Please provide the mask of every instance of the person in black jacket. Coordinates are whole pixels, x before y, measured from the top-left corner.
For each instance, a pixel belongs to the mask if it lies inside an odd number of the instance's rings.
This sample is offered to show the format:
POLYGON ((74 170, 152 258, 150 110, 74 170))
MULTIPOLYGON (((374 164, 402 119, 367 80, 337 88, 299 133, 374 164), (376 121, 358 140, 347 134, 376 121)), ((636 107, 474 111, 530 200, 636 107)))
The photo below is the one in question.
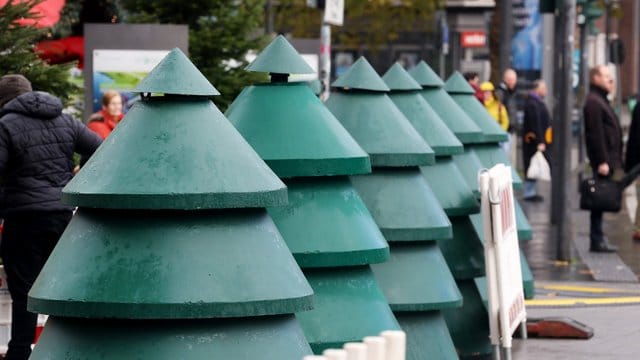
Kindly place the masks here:
POLYGON ((74 166, 73 157, 74 151, 89 157, 101 143, 101 139, 81 123, 62 113, 62 102, 48 93, 31 91, 31 83, 21 75, 5 75, 0 80, 0 173, 4 195, 3 204, 4 228, 0 251, 7 277, 8 288, 12 299, 12 313, 11 338, 5 360, 25 359, 29 357, 37 323, 37 315, 27 311, 27 294, 71 218, 73 207, 61 202, 61 189, 72 179, 74 166))
MULTIPOLYGON (((607 98, 608 93, 612 92, 614 84, 609 69, 603 65, 599 65, 590 70, 590 90, 586 98, 583 110, 585 139, 587 154, 595 176, 608 177, 623 170, 622 151, 622 133, 618 118, 607 98)), ((590 251, 599 252, 617 252, 617 247, 609 244, 602 230, 602 219, 603 213, 599 211, 591 211, 590 220, 590 251)))
MULTIPOLYGON (((633 109, 626 150, 625 167, 625 172, 629 172, 634 167, 640 163, 640 107, 636 104, 633 109)), ((640 240, 640 205, 636 210, 634 225, 634 231, 631 237, 635 240, 640 240)), ((640 199, 640 181, 636 181, 636 194, 638 199, 640 199)))
MULTIPOLYGON (((552 141, 551 128, 551 117, 547 108, 543 100, 547 93, 547 88, 544 80, 535 80, 534 87, 527 97, 524 107, 524 114, 522 134, 522 151, 525 175, 529 167, 532 156, 538 151, 542 151, 549 163, 550 161, 550 149, 548 148, 552 141)), ((524 184, 524 201, 542 201, 543 197, 537 194, 536 184, 536 180, 526 178, 524 184)))

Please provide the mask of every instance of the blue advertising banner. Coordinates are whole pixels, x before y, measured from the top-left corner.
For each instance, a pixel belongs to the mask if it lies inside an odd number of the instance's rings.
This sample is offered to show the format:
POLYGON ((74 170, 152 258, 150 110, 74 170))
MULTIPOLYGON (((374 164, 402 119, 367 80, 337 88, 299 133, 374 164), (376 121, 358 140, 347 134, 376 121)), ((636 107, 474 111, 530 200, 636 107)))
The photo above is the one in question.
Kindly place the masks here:
POLYGON ((539 12, 539 0, 513 0, 512 4, 513 8, 513 21, 514 27, 512 43, 512 66, 516 69, 529 71, 534 70, 540 71, 542 63, 542 18, 539 12))

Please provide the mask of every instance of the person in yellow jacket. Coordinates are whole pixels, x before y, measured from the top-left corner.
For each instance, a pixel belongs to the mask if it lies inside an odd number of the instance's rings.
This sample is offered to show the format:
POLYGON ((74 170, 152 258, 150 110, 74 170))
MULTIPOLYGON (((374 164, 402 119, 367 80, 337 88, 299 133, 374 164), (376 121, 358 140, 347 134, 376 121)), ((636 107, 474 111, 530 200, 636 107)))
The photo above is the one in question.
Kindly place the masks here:
POLYGON ((500 101, 495 95, 495 88, 492 83, 487 81, 488 82, 484 82, 480 85, 480 89, 483 91, 484 99, 484 105, 489 113, 498 123, 506 132, 509 127, 509 117, 506 106, 500 102, 500 101))

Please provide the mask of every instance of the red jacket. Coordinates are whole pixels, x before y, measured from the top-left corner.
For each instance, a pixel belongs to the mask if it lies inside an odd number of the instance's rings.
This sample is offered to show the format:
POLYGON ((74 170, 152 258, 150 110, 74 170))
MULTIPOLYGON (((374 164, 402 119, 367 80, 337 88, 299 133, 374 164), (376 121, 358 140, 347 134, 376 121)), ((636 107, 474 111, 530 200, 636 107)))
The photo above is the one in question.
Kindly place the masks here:
POLYGON ((118 116, 114 117, 109 114, 104 110, 100 110, 90 116, 88 125, 86 126, 100 136, 104 140, 108 136, 118 123, 124 117, 123 113, 118 116))

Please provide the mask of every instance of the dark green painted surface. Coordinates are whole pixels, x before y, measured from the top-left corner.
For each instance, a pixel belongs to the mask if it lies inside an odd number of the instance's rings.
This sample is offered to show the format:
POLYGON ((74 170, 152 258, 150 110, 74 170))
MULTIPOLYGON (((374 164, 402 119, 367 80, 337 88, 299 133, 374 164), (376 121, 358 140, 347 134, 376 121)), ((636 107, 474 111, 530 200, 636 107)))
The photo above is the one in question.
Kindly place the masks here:
POLYGON ((475 285, 474 279, 467 279, 469 280, 458 281, 458 286, 463 296, 464 304, 462 308, 443 310, 444 317, 456 348, 461 358, 491 354, 492 348, 489 337, 489 326, 487 313, 475 285))
POLYGON ((229 120, 279 177, 346 175, 369 173, 371 168, 368 155, 356 142, 305 83, 274 83, 249 86, 236 98, 226 113, 229 120))
POLYGON ((421 95, 416 91, 411 92, 405 91, 392 91, 389 96, 394 103, 410 122, 417 131, 430 146, 438 157, 449 156, 455 154, 461 154, 464 150, 463 145, 421 95))
POLYGON ((446 91, 441 88, 432 88, 426 87, 420 93, 433 109, 463 144, 475 143, 483 139, 482 131, 476 124, 456 103, 446 91))
MULTIPOLYGON (((519 241, 527 241, 532 240, 533 232, 524 213, 517 200, 514 203, 515 207, 516 217, 516 224, 518 237, 519 241)), ((470 216, 473 224, 478 234, 482 234, 482 218, 480 214, 474 214, 470 216)))
POLYGON ((263 49, 259 55, 255 58, 253 62, 246 67, 246 71, 261 72, 283 74, 310 74, 316 72, 306 62, 286 39, 283 35, 278 35, 267 47, 263 49))
POLYGON ((144 79, 142 79, 133 92, 146 93, 156 93, 180 95, 211 96, 220 95, 218 91, 195 66, 180 49, 174 48, 144 79))
MULTIPOLYGON (((533 299, 535 295, 535 285, 533 275, 524 255, 521 250, 520 255, 520 260, 523 284, 523 288, 525 299, 533 299)), ((487 279, 483 276, 474 279, 476 286, 486 310, 488 307, 487 279)))
POLYGON ((453 229, 453 239, 437 242, 455 279, 459 280, 464 279, 471 279, 485 275, 484 250, 482 242, 479 238, 470 220, 469 216, 461 216, 457 217, 450 217, 453 229))
POLYGON ((366 336, 376 336, 384 330, 399 330, 400 328, 369 266, 354 267, 333 269, 306 269, 305 274, 314 291, 314 299, 315 305, 313 311, 298 312, 297 316, 314 353, 319 354, 327 348, 341 348, 345 342, 359 342, 366 336))
POLYGON ((458 216, 476 213, 480 210, 479 202, 473 192, 469 187, 462 174, 451 158, 438 158, 436 164, 432 166, 421 167, 421 171, 427 182, 433 191, 443 209, 448 216, 458 216))
POLYGON ((533 231, 523 210, 518 200, 514 200, 515 209, 516 217, 516 223, 519 241, 525 241, 532 240, 533 236, 533 231))
POLYGON ((454 344, 441 311, 431 311, 427 312, 397 312, 396 317, 406 335, 406 360, 431 360, 435 359, 448 360, 457 360, 458 358, 454 344))
POLYGON ((370 64, 364 57, 360 57, 350 68, 335 81, 330 85, 336 88, 351 89, 364 90, 382 92, 387 92, 390 90, 388 87, 376 72, 370 64))
POLYGON ((462 174, 464 179, 468 186, 479 199, 480 195, 478 181, 478 172, 484 168, 485 168, 475 152, 470 148, 465 148, 465 152, 462 154, 454 155, 453 158, 454 163, 462 174))
POLYGON ((469 94, 474 95, 475 91, 464 77, 459 71, 454 71, 453 73, 445 82, 443 89, 450 94, 469 94))
POLYGON ((147 101, 138 101, 82 169, 63 190, 63 200, 67 203, 81 207, 136 209, 179 209, 183 210, 274 206, 286 203, 286 188, 281 182, 210 100, 203 99, 175 101, 158 99, 147 101))
POLYGON ((453 94, 449 93, 453 99, 481 129, 483 133, 481 143, 493 143, 504 142, 508 140, 508 136, 507 132, 503 130, 495 119, 490 115, 486 109, 477 99, 474 94, 453 94))
POLYGON ((411 76, 423 87, 433 87, 440 88, 445 85, 442 80, 423 59, 417 65, 408 71, 411 76))
POLYGON ((531 270, 526 258, 524 254, 521 249, 520 253, 520 257, 522 276, 525 299, 533 299, 535 295, 535 287, 534 278, 531 270))
POLYGON ((522 181, 515 168, 510 162, 509 158, 502 148, 497 144, 479 144, 471 146, 485 168, 490 168, 500 163, 511 166, 513 186, 515 189, 519 189, 523 187, 522 181))
POLYGON ((392 167, 429 165, 435 163, 435 153, 414 128, 409 121, 385 93, 361 92, 333 92, 325 104, 364 150, 370 155, 372 167, 392 167))
POLYGON ((418 243, 396 243, 391 246, 391 257, 389 261, 371 266, 393 311, 425 311, 456 307, 460 307, 462 303, 462 298, 454 279, 440 250, 435 242, 422 242, 418 243))
POLYGON ((388 242, 401 241, 421 241, 426 240, 449 239, 452 235, 451 224, 444 211, 417 166, 413 168, 384 168, 374 169, 373 174, 353 176, 351 180, 388 242))
POLYGON ((312 305, 312 291, 265 209, 228 212, 134 212, 81 209, 76 213, 32 288, 29 297, 29 309, 35 312, 59 316, 156 319, 232 317, 288 313, 310 309, 312 305))
POLYGON ((416 82, 406 71, 400 64, 396 62, 392 65, 382 77, 382 78, 391 91, 414 90, 420 90, 422 89, 421 85, 416 82))
POLYGON ((269 360, 299 360, 312 352, 294 315, 247 318, 192 320, 161 320, 149 321, 78 319, 50 317, 30 359, 35 360, 82 360, 86 359, 101 360, 144 359, 164 360, 185 359, 227 360, 234 359, 250 360, 254 359, 269 360))
POLYGON ((287 206, 269 208, 269 212, 292 253, 301 268, 316 267, 328 267, 369 264, 386 261, 389 256, 389 249, 385 240, 365 205, 347 177, 332 177, 330 178, 304 178, 286 181, 289 191, 289 202, 287 206))

